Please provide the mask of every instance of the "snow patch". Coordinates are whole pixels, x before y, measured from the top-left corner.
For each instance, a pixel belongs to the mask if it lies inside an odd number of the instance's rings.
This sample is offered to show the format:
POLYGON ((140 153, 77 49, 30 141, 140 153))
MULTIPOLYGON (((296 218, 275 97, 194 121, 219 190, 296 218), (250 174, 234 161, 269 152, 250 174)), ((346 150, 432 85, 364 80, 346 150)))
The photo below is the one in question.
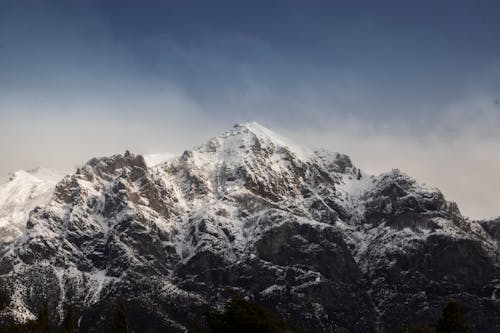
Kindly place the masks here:
POLYGON ((10 180, 0 186, 0 242, 10 242, 21 234, 25 229, 25 225, 31 210, 38 206, 46 204, 50 201, 56 185, 64 176, 65 172, 42 168, 39 168, 27 171, 20 170, 10 175, 10 180))
POLYGON ((145 161, 147 166, 150 167, 154 167, 161 164, 171 160, 179 156, 177 155, 179 154, 165 153, 158 153, 156 154, 149 154, 143 155, 145 161))

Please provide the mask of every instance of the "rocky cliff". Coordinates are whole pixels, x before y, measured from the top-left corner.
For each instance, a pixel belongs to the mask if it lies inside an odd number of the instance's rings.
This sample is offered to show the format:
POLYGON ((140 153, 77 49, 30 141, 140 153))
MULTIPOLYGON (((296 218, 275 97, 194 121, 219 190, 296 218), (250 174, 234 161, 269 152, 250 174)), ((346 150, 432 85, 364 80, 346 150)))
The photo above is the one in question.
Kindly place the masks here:
POLYGON ((91 332, 100 330, 117 299, 126 299, 133 326, 147 322, 153 328, 183 330, 196 313, 211 305, 223 304, 232 289, 320 331, 351 332, 372 332, 379 321, 391 332, 406 323, 434 323, 446 302, 453 298, 464 304, 467 317, 478 332, 500 332, 500 301, 497 297, 500 282, 499 221, 474 222, 462 216, 456 204, 447 201, 439 190, 422 185, 396 169, 373 177, 354 166, 347 155, 299 148, 256 123, 238 125, 204 144, 164 163, 149 167, 142 156, 129 153, 93 159, 57 184, 50 201, 33 209, 29 215, 24 233, 0 249, 0 291, 5 300, 0 320, 21 322, 33 318, 47 300, 56 320, 62 320, 67 305, 72 304, 78 316, 81 331, 91 332))

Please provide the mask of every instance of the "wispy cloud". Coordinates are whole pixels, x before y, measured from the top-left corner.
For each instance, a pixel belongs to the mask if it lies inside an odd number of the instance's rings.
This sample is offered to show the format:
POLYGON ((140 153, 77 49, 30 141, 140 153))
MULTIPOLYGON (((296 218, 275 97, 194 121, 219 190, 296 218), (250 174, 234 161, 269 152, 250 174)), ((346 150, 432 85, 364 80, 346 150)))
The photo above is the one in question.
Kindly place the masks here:
POLYGON ((3 1, 0 5, 0 173, 37 166, 67 167, 82 163, 90 157, 131 150, 144 153, 178 152, 198 144, 238 122, 254 120, 306 144, 349 153, 361 168, 376 174, 397 166, 419 179, 440 187, 449 198, 458 202, 466 215, 483 216, 499 214, 500 149, 500 107, 494 94, 500 86, 499 44, 495 43, 500 27, 494 10, 481 12, 483 19, 480 25, 468 15, 482 8, 457 7, 453 12, 439 8, 433 17, 429 17, 426 6, 417 6, 410 12, 406 6, 374 4, 362 17, 351 5, 332 5, 328 2, 305 8, 300 2, 266 5, 266 16, 257 3, 215 9, 212 3, 195 12, 190 2, 176 8, 169 2, 156 1, 149 7, 140 2, 95 1, 42 2, 29 1, 3 1))
POLYGON ((377 174, 396 167, 401 169, 419 180, 440 188, 448 199, 458 202, 464 214, 473 218, 499 216, 500 193, 498 189, 500 185, 500 133, 500 107, 492 96, 476 95, 461 101, 451 103, 435 113, 434 122, 427 122, 427 126, 423 128, 418 124, 397 122, 373 123, 357 118, 338 118, 326 120, 320 130, 312 128, 289 134, 307 142, 312 146, 326 146, 330 149, 350 154, 357 165, 371 173, 377 174))

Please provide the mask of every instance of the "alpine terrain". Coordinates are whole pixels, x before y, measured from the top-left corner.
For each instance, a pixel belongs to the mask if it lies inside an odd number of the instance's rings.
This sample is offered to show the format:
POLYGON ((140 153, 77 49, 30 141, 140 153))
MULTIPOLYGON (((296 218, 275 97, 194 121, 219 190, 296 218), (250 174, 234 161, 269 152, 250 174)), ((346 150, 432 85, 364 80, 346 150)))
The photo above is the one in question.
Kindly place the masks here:
POLYGON ((463 304, 467 320, 476 332, 500 332, 500 220, 474 221, 462 216, 456 204, 448 201, 438 189, 422 185, 397 169, 375 176, 364 173, 346 155, 298 147, 256 123, 238 124, 199 147, 174 158, 145 157, 129 153, 93 159, 70 175, 40 178, 35 173, 19 172, 0 187, 0 292, 2 298, 0 322, 24 322, 35 318, 47 301, 54 322, 61 322, 71 304, 81 332, 97 332, 107 327, 114 305, 121 300, 126 302, 131 327, 140 333, 147 329, 183 331, 196 315, 215 305, 222 306, 233 291, 267 306, 286 318, 292 318, 317 331, 352 332, 374 332, 382 324, 389 333, 411 323, 431 324, 436 322, 448 301, 455 300, 463 304))

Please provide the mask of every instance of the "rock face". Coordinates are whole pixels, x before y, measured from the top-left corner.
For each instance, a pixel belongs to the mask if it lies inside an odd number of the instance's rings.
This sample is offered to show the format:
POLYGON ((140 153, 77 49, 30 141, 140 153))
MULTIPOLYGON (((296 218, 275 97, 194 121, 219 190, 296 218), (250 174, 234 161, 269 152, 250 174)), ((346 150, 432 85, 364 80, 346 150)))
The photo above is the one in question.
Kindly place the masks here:
POLYGON ((2 248, 0 263, 0 294, 4 295, 0 321, 22 321, 33 318, 47 300, 55 320, 61 320, 68 305, 73 304, 82 332, 94 332, 106 327, 113 305, 119 299, 126 299, 131 324, 145 330, 144 322, 157 329, 184 329, 190 319, 209 305, 223 304, 232 289, 320 331, 351 332, 373 332, 377 322, 383 322, 389 332, 408 323, 434 323, 450 298, 463 302, 469 322, 480 332, 500 332, 500 302, 496 293, 500 286, 499 221, 475 222, 462 217, 456 205, 446 201, 438 190, 423 186, 396 169, 380 176, 368 176, 353 165, 348 156, 334 153, 309 151, 296 147, 258 124, 239 125, 199 147, 153 167, 147 165, 143 157, 129 153, 92 160, 56 185, 51 201, 30 212, 25 233, 2 248))

